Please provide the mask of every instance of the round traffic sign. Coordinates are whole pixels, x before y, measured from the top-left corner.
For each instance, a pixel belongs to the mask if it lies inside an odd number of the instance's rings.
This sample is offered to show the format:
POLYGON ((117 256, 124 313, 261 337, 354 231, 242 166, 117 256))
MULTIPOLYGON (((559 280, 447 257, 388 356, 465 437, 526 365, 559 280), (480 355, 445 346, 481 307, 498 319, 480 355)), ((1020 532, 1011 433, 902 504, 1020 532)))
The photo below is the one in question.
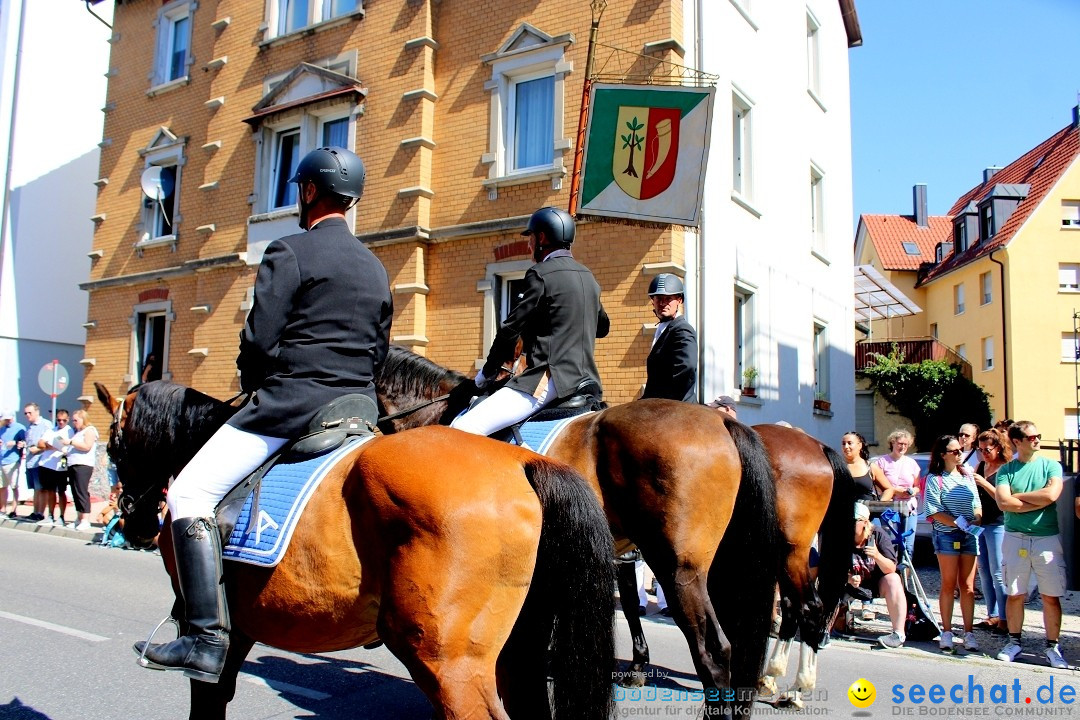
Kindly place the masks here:
POLYGON ((57 361, 55 360, 44 365, 39 372, 38 377, 38 381, 40 389, 51 397, 54 397, 62 393, 67 389, 69 382, 69 375, 67 369, 57 361))

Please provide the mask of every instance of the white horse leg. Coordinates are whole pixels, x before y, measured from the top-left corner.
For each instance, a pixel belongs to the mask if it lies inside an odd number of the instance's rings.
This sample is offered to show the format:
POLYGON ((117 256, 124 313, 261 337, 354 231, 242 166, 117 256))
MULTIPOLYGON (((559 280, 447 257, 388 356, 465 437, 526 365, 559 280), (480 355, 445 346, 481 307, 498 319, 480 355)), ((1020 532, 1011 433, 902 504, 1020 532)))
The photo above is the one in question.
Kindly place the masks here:
POLYGON ((816 686, 817 670, 817 654, 807 643, 800 643, 800 653, 797 673, 792 685, 780 698, 781 703, 799 708, 804 706, 802 696, 806 693, 812 692, 816 686))
POLYGON ((771 643, 772 647, 762 676, 758 682, 759 693, 764 696, 773 696, 780 692, 775 678, 783 677, 786 673, 792 641, 791 639, 786 640, 772 639, 771 643))

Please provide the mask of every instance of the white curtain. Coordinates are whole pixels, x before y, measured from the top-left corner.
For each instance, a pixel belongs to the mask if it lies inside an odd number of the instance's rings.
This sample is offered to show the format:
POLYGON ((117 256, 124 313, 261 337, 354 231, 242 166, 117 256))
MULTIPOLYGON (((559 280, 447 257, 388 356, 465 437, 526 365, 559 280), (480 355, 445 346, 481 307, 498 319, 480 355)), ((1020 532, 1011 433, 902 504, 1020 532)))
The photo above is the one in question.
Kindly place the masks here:
POLYGON ((553 158, 554 88, 554 76, 550 76, 517 83, 515 87, 515 120, 513 169, 518 169, 548 165, 552 163, 553 158))

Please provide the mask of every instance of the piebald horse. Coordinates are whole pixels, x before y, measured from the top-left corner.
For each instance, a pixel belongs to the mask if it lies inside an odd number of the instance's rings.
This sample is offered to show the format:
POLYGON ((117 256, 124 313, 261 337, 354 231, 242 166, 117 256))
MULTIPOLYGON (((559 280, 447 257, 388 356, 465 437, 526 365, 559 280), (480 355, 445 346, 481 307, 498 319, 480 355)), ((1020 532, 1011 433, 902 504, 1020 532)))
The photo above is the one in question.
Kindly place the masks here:
MULTIPOLYGON (((727 425, 718 413, 702 406, 666 400, 644 400, 610 408, 571 421, 546 454, 577 469, 600 499, 616 542, 617 555, 636 544, 644 553, 667 596, 674 620, 685 636, 711 712, 751 707, 764 658, 783 543, 776 515, 775 489, 771 469, 756 432, 738 423, 727 425)), ((375 381, 384 434, 435 423, 449 423, 477 390, 471 379, 393 345, 375 381)), ((620 586, 621 596, 635 599, 623 608, 636 638, 630 673, 643 677, 647 653, 637 611, 636 588, 620 586)))
MULTIPOLYGON (((404 664, 434 707, 437 719, 605 719, 611 716, 614 661, 611 538, 605 517, 588 486, 570 468, 522 449, 445 428, 434 427, 372 440, 342 458, 312 497, 281 562, 271 569, 227 561, 224 573, 233 628, 226 665, 218 685, 191 680, 190 719, 224 718, 242 662, 256 641, 294 652, 327 652, 383 642, 404 664), (553 676, 552 701, 549 705, 548 674, 553 676)), ((124 488, 119 502, 129 542, 147 544, 158 532, 158 506, 167 484, 235 408, 183 386, 158 381, 142 385, 118 399, 97 383, 98 396, 114 418, 107 447, 124 488)), ((179 597, 167 518, 160 534, 161 554, 179 597)), ((183 603, 178 600, 172 611, 183 627, 183 603)))

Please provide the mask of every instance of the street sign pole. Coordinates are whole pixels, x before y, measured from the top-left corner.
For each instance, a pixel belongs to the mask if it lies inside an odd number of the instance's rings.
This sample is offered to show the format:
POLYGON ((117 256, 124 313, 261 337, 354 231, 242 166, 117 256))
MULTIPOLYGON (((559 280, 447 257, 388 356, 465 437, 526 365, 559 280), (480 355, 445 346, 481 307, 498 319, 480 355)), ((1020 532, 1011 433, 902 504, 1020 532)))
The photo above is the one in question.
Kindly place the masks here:
POLYGON ((60 365, 58 360, 54 358, 53 363, 52 381, 51 396, 51 418, 54 426, 56 422, 57 388, 57 383, 58 373, 60 365))

